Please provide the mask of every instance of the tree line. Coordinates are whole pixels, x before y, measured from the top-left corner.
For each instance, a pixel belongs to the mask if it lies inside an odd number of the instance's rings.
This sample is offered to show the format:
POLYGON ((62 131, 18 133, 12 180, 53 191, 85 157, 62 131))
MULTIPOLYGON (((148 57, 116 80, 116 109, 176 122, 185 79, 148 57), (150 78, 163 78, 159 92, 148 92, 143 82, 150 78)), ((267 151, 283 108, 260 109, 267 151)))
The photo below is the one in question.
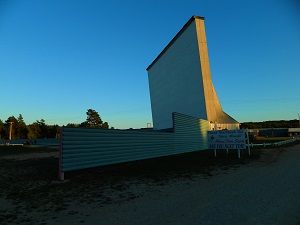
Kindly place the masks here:
MULTIPOLYGON (((23 117, 20 113, 17 119, 15 116, 11 116, 3 122, 0 118, 0 139, 8 140, 9 138, 14 139, 27 139, 50 138, 59 138, 60 129, 60 125, 50 125, 46 124, 45 119, 37 120, 31 124, 27 125, 24 121, 23 117)), ((247 128, 251 129, 270 128, 293 128, 300 127, 299 120, 293 120, 266 121, 262 122, 249 122, 241 123, 241 129, 247 128)), ((69 123, 65 126, 72 127, 87 127, 105 129, 115 129, 112 127, 110 128, 108 122, 104 122, 101 118, 98 112, 92 109, 88 109, 86 113, 86 120, 79 124, 73 123, 69 123)))
MULTIPOLYGON (((8 140, 9 138, 14 139, 28 139, 49 138, 59 138, 60 129, 60 125, 47 125, 45 121, 46 120, 42 119, 27 125, 24 121, 22 114, 18 114, 20 115, 16 118, 15 116, 11 116, 3 122, 0 118, 0 139, 8 140)), ((108 122, 104 122, 101 118, 98 112, 92 109, 88 109, 86 113, 87 116, 86 120, 79 124, 73 123, 69 123, 65 126, 74 127, 89 127, 105 129, 109 129, 109 125, 108 122)))
POLYGON ((241 129, 246 129, 244 128, 252 129, 269 128, 296 128, 300 127, 299 120, 295 120, 297 119, 293 120, 284 120, 272 121, 254 122, 249 122, 241 123, 241 129))

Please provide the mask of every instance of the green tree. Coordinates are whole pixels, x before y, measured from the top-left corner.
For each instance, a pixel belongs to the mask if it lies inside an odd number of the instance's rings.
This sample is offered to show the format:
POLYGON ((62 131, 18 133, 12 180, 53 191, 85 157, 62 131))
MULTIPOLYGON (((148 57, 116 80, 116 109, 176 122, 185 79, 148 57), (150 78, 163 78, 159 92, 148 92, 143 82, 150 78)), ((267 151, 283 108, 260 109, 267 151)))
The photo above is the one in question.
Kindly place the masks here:
POLYGON ((103 122, 98 112, 92 109, 88 109, 86 113, 87 117, 86 121, 85 121, 79 125, 82 127, 91 127, 96 128, 109 129, 109 126, 107 122, 103 122))
POLYGON ((42 138, 47 138, 49 135, 48 128, 46 124, 44 119, 42 119, 39 121, 37 120, 38 125, 40 129, 40 133, 39 137, 42 138))
POLYGON ((21 114, 20 113, 17 119, 17 138, 20 139, 27 139, 28 137, 28 130, 26 125, 21 114))
POLYGON ((279 120, 277 121, 272 121, 254 122, 249 122, 241 123, 241 127, 242 129, 247 128, 252 129, 269 128, 294 128, 299 127, 299 120, 279 120))
POLYGON ((28 126, 29 133, 28 134, 28 138, 32 139, 43 138, 59 138, 60 128, 58 125, 48 125, 46 124, 44 119, 40 119, 42 120, 35 120, 37 121, 29 125, 28 126))
POLYGON ((102 126, 103 129, 109 129, 109 126, 107 122, 104 122, 102 126))
POLYGON ((59 135, 60 131, 60 127, 57 125, 49 125, 47 126, 48 130, 48 134, 47 138, 57 138, 59 135))
POLYGON ((40 138, 40 127, 38 123, 36 122, 33 123, 27 126, 29 131, 28 134, 28 138, 31 139, 35 139, 40 138))
POLYGON ((0 139, 4 139, 5 135, 5 127, 3 122, 0 118, 0 139))
POLYGON ((80 125, 81 124, 69 123, 65 126, 68 127, 79 127, 80 125))

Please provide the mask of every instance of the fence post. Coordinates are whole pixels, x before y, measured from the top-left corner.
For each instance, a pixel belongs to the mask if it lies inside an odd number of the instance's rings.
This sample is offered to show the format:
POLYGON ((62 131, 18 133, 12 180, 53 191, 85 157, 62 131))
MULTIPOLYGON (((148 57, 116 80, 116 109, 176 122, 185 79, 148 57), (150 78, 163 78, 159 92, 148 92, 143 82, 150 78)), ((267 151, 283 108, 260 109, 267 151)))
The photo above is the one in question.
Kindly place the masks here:
POLYGON ((248 154, 250 157, 250 149, 249 136, 249 132, 248 128, 246 128, 247 138, 248 154))
POLYGON ((59 167, 58 178, 60 181, 64 181, 64 172, 62 170, 62 162, 63 152, 62 154, 63 142, 62 144, 63 140, 63 127, 60 127, 60 140, 59 155, 59 165, 58 165, 59 167))

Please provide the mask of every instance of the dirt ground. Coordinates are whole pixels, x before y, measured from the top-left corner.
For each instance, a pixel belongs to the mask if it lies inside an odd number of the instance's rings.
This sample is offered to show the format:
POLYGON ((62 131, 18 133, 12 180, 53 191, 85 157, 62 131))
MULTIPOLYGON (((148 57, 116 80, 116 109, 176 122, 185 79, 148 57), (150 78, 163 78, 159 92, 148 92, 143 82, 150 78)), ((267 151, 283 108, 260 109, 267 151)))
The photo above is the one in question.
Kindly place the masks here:
POLYGON ((300 224, 300 144, 284 147, 254 151, 250 157, 244 154, 240 160, 234 152, 229 155, 220 154, 216 159, 211 154, 197 153, 163 158, 71 172, 65 174, 66 179, 63 183, 57 180, 58 156, 57 149, 23 151, 13 154, 6 150, 1 152, 0 147, 0 220, 2 224, 107 224, 111 225, 116 224, 300 224))

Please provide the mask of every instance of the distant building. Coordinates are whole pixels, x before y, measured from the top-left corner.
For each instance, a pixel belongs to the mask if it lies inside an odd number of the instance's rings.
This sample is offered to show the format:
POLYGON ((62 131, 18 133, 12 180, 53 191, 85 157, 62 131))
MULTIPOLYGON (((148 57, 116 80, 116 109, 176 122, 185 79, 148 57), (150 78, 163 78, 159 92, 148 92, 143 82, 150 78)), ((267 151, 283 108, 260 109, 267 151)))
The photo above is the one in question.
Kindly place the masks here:
POLYGON ((300 128, 288 128, 288 135, 291 136, 296 136, 300 135, 300 128))
POLYGON ((259 136, 272 137, 281 137, 296 136, 300 135, 300 128, 261 128, 263 129, 258 129, 259 131, 259 136))
POLYGON ((287 137, 288 135, 288 128, 261 128, 263 129, 258 129, 259 131, 259 136, 272 137, 287 137))
POLYGON ((173 127, 172 122, 172 112, 176 112, 181 113, 202 119, 207 120, 211 122, 211 127, 217 129, 234 129, 239 128, 239 123, 223 111, 213 84, 210 72, 210 68, 204 22, 204 17, 193 16, 183 27, 151 64, 147 68, 148 74, 150 93, 153 122, 154 129, 167 129, 173 127))

